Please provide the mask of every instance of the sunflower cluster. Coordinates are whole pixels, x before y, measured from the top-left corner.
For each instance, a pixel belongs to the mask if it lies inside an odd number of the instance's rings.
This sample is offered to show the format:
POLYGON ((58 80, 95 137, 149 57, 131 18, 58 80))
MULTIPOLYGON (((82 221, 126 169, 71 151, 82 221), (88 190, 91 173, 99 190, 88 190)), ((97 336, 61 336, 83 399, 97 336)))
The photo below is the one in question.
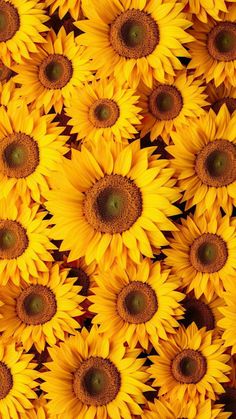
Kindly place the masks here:
POLYGON ((0 0, 0 419, 224 419, 236 417, 236 96, 236 0, 0 0))

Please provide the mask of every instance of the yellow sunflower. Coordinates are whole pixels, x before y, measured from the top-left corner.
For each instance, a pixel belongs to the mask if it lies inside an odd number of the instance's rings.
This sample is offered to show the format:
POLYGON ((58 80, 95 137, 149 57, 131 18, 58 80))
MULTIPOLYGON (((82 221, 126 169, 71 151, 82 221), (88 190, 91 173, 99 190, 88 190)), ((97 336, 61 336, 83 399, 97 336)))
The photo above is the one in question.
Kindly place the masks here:
POLYGON ((212 406, 211 400, 205 400, 197 403, 197 404, 193 401, 184 402, 177 401, 173 404, 169 403, 168 401, 161 397, 160 399, 155 399, 153 403, 148 403, 148 409, 144 409, 142 419, 174 419, 178 418, 189 419, 228 419, 231 414, 223 411, 224 408, 223 405, 216 404, 212 406))
POLYGON ((81 17, 82 12, 81 9, 81 0, 45 0, 45 3, 46 7, 50 7, 50 15, 54 15, 53 14, 58 8, 58 14, 60 19, 62 20, 65 15, 69 12, 73 19, 75 20, 81 17))
POLYGON ((196 325, 193 323, 186 329, 181 326, 175 335, 171 335, 168 341, 164 341, 155 348, 159 355, 149 357, 154 363, 147 369, 154 381, 153 385, 159 387, 158 395, 161 396, 165 394, 172 403, 179 402, 183 402, 194 401, 197 405, 197 402, 207 399, 215 400, 217 394, 223 393, 224 389, 222 383, 229 381, 227 375, 231 368, 226 364, 231 356, 224 354, 225 348, 222 341, 213 337, 213 331, 208 331, 204 328, 198 330, 196 325))
POLYGON ((93 81, 92 84, 86 84, 80 89, 78 88, 76 92, 66 103, 66 114, 71 118, 68 124, 72 125, 71 133, 77 133, 77 140, 86 140, 99 141, 102 136, 108 141, 112 140, 121 141, 133 138, 137 132, 136 125, 140 123, 141 116, 139 114, 140 108, 136 105, 139 97, 135 94, 136 90, 120 86, 115 80, 104 79, 106 80, 93 81))
POLYGON ((44 23, 50 18, 46 15, 45 6, 40 0, 0 0, 0 17, 1 21, 0 32, 0 58, 7 67, 11 67, 14 61, 20 63, 25 58, 29 59, 31 54, 37 51, 37 44, 46 42, 40 33, 48 31, 48 27, 44 23))
MULTIPOLYGON (((58 168, 61 162, 62 157, 68 150, 65 144, 68 138, 67 136, 60 135, 63 131, 63 127, 57 127, 58 123, 52 122, 56 114, 45 115, 41 115, 40 111, 36 109, 30 110, 24 101, 12 100, 8 105, 7 109, 0 107, 0 186, 0 198, 7 197, 9 193, 22 196, 22 198, 30 197, 37 202, 41 202, 42 198, 49 189, 49 179, 51 172, 58 168)), ((3 87, 1 102, 6 103, 11 91, 7 90, 7 83, 3 87)))
POLYGON ((178 320, 183 312, 179 302, 185 295, 176 291, 179 286, 178 280, 169 277, 169 271, 161 271, 161 266, 159 262, 153 263, 148 259, 144 259, 138 266, 133 263, 128 264, 126 269, 116 266, 111 270, 101 273, 96 277, 97 287, 92 289, 94 296, 90 296, 89 299, 93 303, 90 307, 90 311, 97 313, 92 322, 100 325, 99 331, 113 338, 117 336, 131 347, 135 347, 139 343, 143 348, 147 349, 150 342, 158 344, 159 339, 168 340, 168 334, 175 333, 175 328, 179 326, 178 320))
POLYGON ((173 238, 170 238, 170 247, 162 251, 167 255, 165 262, 182 281, 182 286, 187 287, 188 293, 193 289, 197 299, 199 299, 203 293, 209 302, 215 293, 221 297, 230 277, 236 275, 236 260, 235 256, 236 248, 236 227, 232 222, 230 217, 226 215, 223 218, 220 213, 213 212, 210 216, 207 213, 200 217, 195 214, 186 218, 181 220, 181 224, 178 225, 179 231, 173 233, 173 238))
POLYGON ((4 286, 10 281, 19 287, 20 277, 29 283, 30 276, 37 277, 43 273, 48 271, 47 262, 53 260, 49 250, 56 248, 49 240, 50 229, 48 227, 51 221, 43 219, 47 213, 46 211, 40 211, 37 203, 30 206, 26 203, 22 204, 16 202, 12 199, 8 198, 8 200, 2 199, 0 202, 0 284, 4 286))
POLYGON ((123 345, 119 339, 110 340, 106 337, 98 334, 97 330, 94 326, 89 332, 85 329, 80 333, 68 339, 58 347, 48 348, 52 361, 45 364, 50 371, 40 374, 45 382, 40 387, 48 393, 45 397, 50 400, 48 404, 49 413, 58 414, 60 418, 94 418, 98 419, 119 418, 130 419, 132 414, 137 415, 143 413, 139 403, 145 403, 143 392, 153 390, 145 384, 148 378, 143 359, 136 359, 140 353, 138 349, 131 351, 123 345))
POLYGON ((33 355, 23 353, 22 349, 16 347, 16 343, 7 343, 0 340, 0 380, 1 384, 0 391, 0 415, 2 419, 17 418, 22 417, 19 415, 32 407, 32 402, 37 396, 34 390, 38 383, 34 380, 38 377, 38 373, 34 369, 36 365, 31 362, 33 355))
POLYGON ((216 88, 213 82, 209 82, 211 83, 208 83, 206 88, 206 92, 208 96, 208 102, 210 102, 211 106, 215 113, 218 113, 222 105, 225 103, 231 115, 236 109, 236 87, 231 86, 227 87, 223 84, 216 88))
POLYGON ((46 343, 51 346, 55 345, 58 339, 64 341, 68 333, 75 334, 75 329, 80 327, 79 323, 73 318, 82 314, 80 303, 85 299, 79 293, 82 287, 74 285, 76 278, 68 278, 69 269, 60 269, 60 264, 55 264, 46 272, 42 272, 38 278, 30 278, 30 284, 22 281, 19 286, 9 285, 1 288, 2 300, 4 304, 0 311, 3 317, 0 320, 0 331, 3 332, 3 338, 14 338, 17 342, 22 343, 24 350, 29 351, 33 344, 40 354, 45 348, 46 343))
POLYGON ((174 144, 165 148, 174 158, 171 162, 176 171, 180 186, 184 192, 182 202, 186 201, 186 210, 197 204, 196 209, 199 215, 203 214, 206 210, 212 210, 213 208, 221 206, 225 212, 231 214, 234 205, 236 205, 236 173, 235 169, 236 161, 236 134, 235 130, 236 118, 236 113, 231 116, 225 104, 224 104, 216 116, 212 109, 205 115, 201 117, 197 122, 192 121, 190 126, 184 128, 172 133, 172 139, 174 144), (183 142, 183 138, 188 139, 183 142))
POLYGON ((184 126, 188 125, 194 119, 204 114, 203 106, 207 105, 205 99, 207 95, 203 93, 205 88, 201 85, 203 81, 195 79, 192 75, 187 75, 186 70, 178 74, 174 80, 164 84, 158 83, 154 83, 153 88, 149 88, 144 85, 141 85, 140 96, 141 96, 139 104, 143 112, 143 118, 141 128, 141 137, 143 137, 150 132, 150 138, 153 142, 159 135, 168 144, 173 130, 178 130, 181 126, 184 130, 184 126))
POLYGON ((75 86, 81 86, 83 82, 87 81, 91 79, 91 66, 88 59, 84 58, 83 53, 84 49, 78 46, 75 42, 73 31, 67 34, 63 26, 57 34, 51 29, 46 38, 46 43, 39 47, 36 53, 31 55, 30 60, 25 59, 21 64, 14 67, 14 71, 18 73, 13 79, 23 86, 18 90, 19 94, 25 97, 28 103, 34 103, 35 107, 40 109, 42 106, 47 114, 53 105, 55 110, 58 114, 62 111, 64 100, 69 98, 75 91, 75 86))
POLYGON ((225 285, 226 291, 223 295, 225 301, 226 307, 222 307, 220 310, 224 317, 218 321, 218 326, 223 327, 224 331, 222 338, 225 342, 226 346, 231 348, 231 353, 234 354, 236 353, 236 338, 235 334, 236 316, 236 302, 235 298, 236 294, 235 285, 235 276, 228 279, 225 285))
POLYGON ((156 155, 150 156, 155 151, 155 147, 141 149, 138 139, 127 146, 117 143, 102 141, 92 145, 90 150, 82 144, 81 151, 72 150, 72 160, 64 159, 60 171, 54 176, 52 189, 48 194, 48 201, 46 205, 53 215, 51 221, 56 225, 51 229, 52 237, 56 240, 63 240, 60 251, 70 250, 68 261, 72 261, 84 256, 87 265, 95 260, 107 270, 117 258, 125 267, 128 256, 135 262, 140 263, 141 254, 152 258, 154 250, 169 243, 161 231, 177 229, 167 217, 181 212, 172 203, 180 197, 179 192, 172 177, 174 171, 168 167, 168 161, 159 159, 156 155))
POLYGON ((198 328, 206 327, 206 330, 213 330, 217 337, 221 337, 222 333, 222 329, 217 326, 217 323, 223 316, 220 311, 221 307, 225 306, 224 300, 215 294, 212 297, 209 301, 203 295, 199 298, 195 298, 193 291, 187 295, 183 302, 180 302, 185 310, 183 320, 180 321, 185 327, 189 326, 194 321, 198 328))
POLYGON ((196 40, 190 44, 190 53, 192 58, 188 66, 189 69, 193 69, 197 77, 199 76, 204 78, 208 84, 212 79, 217 87, 223 82, 227 87, 232 86, 236 87, 236 4, 232 4, 229 8, 229 11, 225 13, 219 13, 220 22, 210 18, 207 23, 203 23, 197 20, 195 21, 192 33, 196 40))
POLYGON ((88 19, 74 24, 85 33, 77 37, 78 43, 87 47, 87 56, 93 59, 93 66, 97 71, 97 78, 104 78, 114 74, 116 79, 122 81, 126 80, 135 88, 142 79, 145 84, 152 88, 153 78, 163 83, 169 76, 173 76, 175 71, 184 68, 177 57, 190 57, 183 44, 193 41, 193 37, 184 31, 192 24, 186 18, 185 14, 181 12, 185 5, 179 3, 162 0, 129 0, 122 0, 114 2, 114 0, 106 0, 103 5, 95 0, 84 0, 83 5, 84 14, 88 19))

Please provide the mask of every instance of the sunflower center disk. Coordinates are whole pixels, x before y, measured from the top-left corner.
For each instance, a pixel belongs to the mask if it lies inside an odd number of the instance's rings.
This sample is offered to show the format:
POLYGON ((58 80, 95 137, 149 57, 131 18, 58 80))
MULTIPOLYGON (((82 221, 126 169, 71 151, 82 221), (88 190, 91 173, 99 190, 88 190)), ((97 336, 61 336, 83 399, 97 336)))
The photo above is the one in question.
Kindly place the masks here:
POLYGON ((128 10, 121 14, 112 22, 110 30, 110 42, 115 51, 121 56, 128 58, 132 58, 136 59, 147 56, 154 51, 159 42, 159 32, 158 25, 152 17, 144 11, 132 9, 133 10, 128 10))
POLYGON ((20 27, 20 22, 19 15, 17 10, 11 3, 0 0, 0 42, 5 42, 13 37, 20 27))
POLYGON ((13 259, 18 257, 23 254, 28 245, 28 238, 25 230, 17 221, 5 220, 0 220, 0 259, 13 259))
POLYGON ((207 42, 208 50, 211 56, 215 59, 221 61, 231 61, 236 59, 236 24, 232 22, 220 22, 213 27, 208 36, 207 42))
POLYGON ((42 285, 30 285, 22 291, 17 299, 17 303, 16 308, 18 317, 26 324, 36 325, 45 323, 51 320, 51 318, 55 315, 57 308, 55 296, 51 290, 47 287, 42 285))
POLYGON ((202 272, 213 273, 219 271, 225 264, 227 260, 228 254, 226 243, 224 241, 220 236, 213 234, 207 233, 195 239, 191 247, 190 252, 190 260, 193 266, 197 271, 202 272))
POLYGON ((33 139, 27 135, 22 133, 14 133, 6 137, 1 141, 0 146, 0 169, 3 173, 5 175, 12 178, 23 178, 27 177, 34 172, 37 167, 39 163, 39 151, 37 143, 33 139))
POLYGON ((82 287, 81 291, 80 292, 81 295, 86 296, 88 295, 88 293, 90 286, 90 281, 89 277, 83 269, 79 268, 72 268, 70 271, 69 276, 72 277, 76 277, 78 278, 76 282, 75 281, 75 285, 78 285, 82 287))
POLYGON ((140 281, 134 281, 122 289, 118 295, 117 302, 117 309, 120 316, 124 321, 137 324, 146 322, 150 320, 156 312, 158 308, 158 304, 155 292, 149 285, 140 281))
POLYGON ((0 362, 0 400, 4 399, 7 396, 11 389, 13 385, 13 381, 11 372, 9 368, 2 362, 0 362))
POLYGON ((193 298, 187 298, 183 303, 183 305, 186 310, 184 316, 184 320, 182 320, 182 325, 183 323, 185 327, 188 327, 192 322, 196 322, 195 323, 199 329, 205 326, 207 330, 213 330, 215 326, 215 319, 213 314, 212 311, 209 306, 200 300, 193 298))
POLYGON ((142 210, 142 197, 139 188, 129 179, 120 175, 108 175, 101 179, 100 179, 86 192, 84 202, 84 214, 89 224, 97 231, 110 234, 121 233, 127 230, 131 227, 141 214, 142 210))
POLYGON ((206 372, 207 368, 206 360, 200 352, 190 349, 185 349, 177 355, 174 359, 172 363, 172 373, 174 377, 178 382, 188 384, 194 384, 198 382, 202 379, 206 372))
POLYGON ((231 115, 236 109, 236 100, 235 98, 227 97, 228 98, 223 98, 218 100, 211 106, 215 113, 218 113, 220 109, 223 104, 227 104, 226 105, 231 115))
POLYGON ((119 117, 120 113, 119 108, 116 103, 112 100, 108 99, 99 99, 94 102, 90 108, 89 113, 89 118, 93 125, 97 128, 107 128, 113 126, 116 122, 119 117))
POLYGON ((97 406, 105 405, 114 400, 118 393, 121 385, 120 374, 114 364, 107 359, 105 359, 98 357, 91 357, 81 363, 81 364, 74 374, 74 380, 73 385, 75 396, 85 404, 97 406))
POLYGON ((73 74, 73 70, 71 62, 68 58, 60 54, 51 54, 46 58, 45 58, 39 67, 39 79, 43 86, 48 89, 62 89, 70 80, 73 74))
POLYGON ((171 120, 177 117, 181 111, 183 106, 183 101, 181 93, 174 86, 164 85, 159 84, 153 91, 149 97, 149 108, 154 117, 160 120, 171 120))
POLYGON ((209 143, 198 153, 195 164, 195 169, 197 174, 202 182, 208 186, 219 187, 227 186, 228 185, 236 180, 236 173, 235 169, 236 165, 236 146, 229 141, 225 140, 216 140, 209 143))

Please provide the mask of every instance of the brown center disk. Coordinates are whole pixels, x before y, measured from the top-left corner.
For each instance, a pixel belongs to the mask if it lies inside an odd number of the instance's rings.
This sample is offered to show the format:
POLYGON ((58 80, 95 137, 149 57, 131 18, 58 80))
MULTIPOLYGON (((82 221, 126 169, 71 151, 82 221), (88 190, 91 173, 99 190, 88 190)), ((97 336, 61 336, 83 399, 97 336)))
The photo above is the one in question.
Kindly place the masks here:
POLYGON ((10 370, 4 363, 0 361, 0 400, 4 399, 8 394, 13 386, 13 382, 12 375, 10 370))
POLYGON ((14 133, 4 138, 0 143, 0 169, 3 174, 9 177, 18 179, 27 177, 34 172, 37 167, 39 163, 39 150, 38 145, 34 139, 27 135, 23 133, 14 133))
POLYGON ((31 325, 36 325, 43 324, 51 320, 51 319, 55 314, 57 310, 57 306, 56 299, 54 294, 47 286, 39 285, 30 285, 21 292, 17 299, 16 308, 17 314, 21 321, 26 324, 31 325))
POLYGON ((224 404, 224 411, 227 412, 232 412, 232 414, 230 417, 230 419, 236 419, 236 389, 234 388, 226 388, 224 394, 221 394, 217 403, 224 404))
POLYGON ((81 364, 74 374, 73 388, 76 396, 83 403, 89 405, 100 406, 105 405, 114 400, 119 392, 121 384, 121 380, 120 373, 112 362, 107 359, 104 359, 100 357, 91 357, 81 363, 81 364))
POLYGON ((113 126, 116 122, 119 117, 120 112, 118 107, 116 103, 112 100, 108 99, 99 99, 94 102, 90 108, 89 113, 89 118, 92 124, 97 128, 107 128, 113 126))
POLYGON ((218 113, 223 104, 227 104, 226 105, 231 115, 236 109, 236 99, 231 97, 226 97, 228 98, 223 98, 218 100, 213 103, 211 107, 214 111, 216 113, 218 113))
POLYGON ((228 257, 228 253, 227 246, 223 239, 219 235, 209 233, 205 233, 194 240, 193 244, 191 245, 190 252, 190 261, 192 265, 197 271, 202 272, 213 273, 218 271, 223 268, 226 262, 228 257))
POLYGON ((112 23, 110 27, 110 42, 115 51, 121 56, 128 58, 132 58, 136 59, 147 56, 154 51, 159 42, 159 31, 158 26, 152 16, 143 11, 132 9, 133 10, 128 10, 119 15, 112 23))
POLYGON ((23 228, 21 224, 16 221, 8 220, 0 220, 0 259, 13 259, 18 257, 22 255, 28 246, 28 239, 25 228, 23 228))
POLYGON ((126 322, 138 324, 140 323, 144 323, 150 320, 156 312, 158 308, 158 304, 156 295, 154 291, 151 286, 147 284, 140 281, 134 281, 122 289, 118 295, 117 300, 117 310, 121 318, 126 322))
POLYGON ((234 144, 227 140, 214 140, 216 141, 209 142, 197 155, 195 163, 195 169, 198 176, 202 182, 208 186, 219 187, 227 186, 228 185, 236 180, 236 148, 234 144))
POLYGON ((196 322, 195 323, 199 329, 205 326, 207 330, 213 330, 215 326, 215 319, 213 314, 212 311, 209 306, 202 301, 198 299, 192 298, 186 298, 182 304, 183 306, 186 310, 184 316, 184 320, 181 321, 182 325, 183 323, 185 327, 188 327, 192 322, 196 322))
POLYGON ((154 117, 160 120, 169 120, 173 119, 177 117, 181 111, 183 107, 183 102, 182 95, 176 87, 164 84, 160 84, 154 89, 149 98, 149 108, 154 117))
POLYGON ((199 382, 203 377, 206 373, 207 369, 207 363, 205 357, 198 351, 190 349, 185 349, 176 356, 172 362, 172 373, 174 377, 178 382, 188 384, 195 384, 199 382))
POLYGON ((76 282, 75 281, 75 285, 80 285, 82 288, 80 292, 81 295, 86 296, 88 295, 88 293, 90 286, 90 281, 89 277, 83 269, 79 268, 71 268, 69 276, 72 277, 76 277, 78 278, 76 282))
POLYGON ((209 53, 215 60, 222 61, 231 61, 236 59, 236 23, 224 21, 216 24, 211 30, 208 35, 207 42, 207 46, 209 53))
POLYGON ((16 8, 9 2, 3 1, 5 0, 0 0, 0 42, 6 42, 6 41, 11 39, 19 29, 20 27, 20 20, 18 12, 16 8))
POLYGON ((12 74, 12 70, 7 67, 1 62, 0 65, 0 82, 2 82, 6 80, 10 80, 8 79, 10 78, 12 74))
POLYGON ((61 89, 69 82, 72 77, 73 73, 73 69, 71 61, 66 57, 60 54, 51 54, 43 60, 39 67, 39 79, 43 86, 48 89, 61 89))
POLYGON ((133 181, 120 175, 107 175, 100 179, 85 193, 85 197, 83 205, 84 215, 89 224, 97 231, 110 234, 121 233, 129 229, 141 215, 142 211, 142 196, 140 191, 133 181))

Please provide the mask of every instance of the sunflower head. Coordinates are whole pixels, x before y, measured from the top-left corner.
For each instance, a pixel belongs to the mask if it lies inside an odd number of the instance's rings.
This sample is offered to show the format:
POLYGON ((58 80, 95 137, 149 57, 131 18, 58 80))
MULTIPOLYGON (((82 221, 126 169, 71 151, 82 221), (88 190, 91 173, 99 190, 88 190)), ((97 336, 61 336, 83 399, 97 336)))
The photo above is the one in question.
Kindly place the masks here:
POLYGON ((50 345, 55 345, 58 339, 65 340, 67 333, 74 334, 76 328, 81 327, 74 318, 80 316, 82 313, 80 304, 84 299, 80 294, 81 287, 73 285, 77 279, 68 277, 69 270, 60 269, 60 264, 55 264, 50 267, 48 272, 41 273, 40 277, 36 279, 31 277, 29 284, 22 281, 18 287, 14 286, 10 286, 2 287, 2 292, 5 297, 5 309, 0 320, 0 329, 3 333, 3 337, 8 338, 13 335, 17 342, 21 343, 27 352, 34 344, 38 352, 42 352, 45 348, 46 343, 50 345))
POLYGON ((153 385, 159 387, 159 396, 168 393, 169 400, 182 402, 183 398, 187 401, 195 400, 195 403, 209 398, 215 400, 217 394, 223 393, 224 389, 222 383, 229 381, 227 375, 231 368, 226 363, 229 359, 229 355, 224 354, 225 348, 219 339, 214 338, 213 331, 208 331, 204 328, 198 330, 196 325, 193 322, 187 329, 180 327, 176 334, 171 336, 168 341, 156 346, 156 350, 159 355, 149 357, 155 363, 149 367, 149 371, 154 379, 153 385))
POLYGON ((88 19, 74 24, 85 33, 78 36, 77 40, 79 44, 87 47, 86 55, 93 59, 93 65, 97 72, 97 76, 102 79, 108 76, 113 76, 122 82, 126 80, 135 88, 142 79, 146 85, 150 87, 155 79, 162 83, 174 75, 174 71, 183 67, 177 57, 189 55, 183 44, 192 41, 192 37, 184 31, 191 25, 182 12, 184 5, 162 1, 157 4, 154 0, 139 2, 132 0, 128 3, 124 0, 117 3, 107 0, 103 11, 97 4, 95 0, 91 2, 85 1, 83 5, 84 14, 88 19), (112 62, 116 65, 111 67, 107 62, 112 62))
POLYGON ((197 204, 196 210, 199 215, 203 214, 207 210, 211 211, 215 208, 222 207, 226 213, 231 214, 236 197, 235 190, 236 175, 234 170, 236 162, 236 149, 235 147, 236 139, 233 128, 236 120, 236 113, 230 114, 224 103, 217 115, 211 108, 208 113, 201 117, 198 122, 193 121, 190 126, 172 133, 172 137, 174 144, 167 147, 167 150, 174 158, 171 162, 176 171, 180 186, 184 192, 182 201, 186 201, 186 210, 197 204), (183 142, 183 135, 189 139, 183 142))
POLYGON ((142 393, 151 388, 145 384, 148 376, 143 365, 144 361, 136 358, 140 352, 139 350, 131 351, 125 347, 119 339, 114 339, 111 341, 105 336, 99 335, 96 327, 92 327, 89 333, 86 329, 82 329, 81 333, 67 339, 65 343, 59 346, 49 349, 52 361, 46 364, 49 371, 41 375, 45 382, 41 385, 42 389, 48 393, 47 397, 50 399, 48 405, 49 413, 53 412, 55 414, 61 413, 69 417, 73 415, 79 417, 81 414, 94 415, 98 417, 112 416, 116 411, 118 416, 125 417, 126 413, 135 414, 140 414, 142 410, 138 403, 144 403, 145 399, 142 393), (58 401, 62 398, 67 402, 63 404, 63 407, 58 405, 58 401), (55 376, 59 385, 55 385, 55 376), (132 382, 132 391, 129 386, 132 382), (63 378, 66 372, 66 380, 63 378))

